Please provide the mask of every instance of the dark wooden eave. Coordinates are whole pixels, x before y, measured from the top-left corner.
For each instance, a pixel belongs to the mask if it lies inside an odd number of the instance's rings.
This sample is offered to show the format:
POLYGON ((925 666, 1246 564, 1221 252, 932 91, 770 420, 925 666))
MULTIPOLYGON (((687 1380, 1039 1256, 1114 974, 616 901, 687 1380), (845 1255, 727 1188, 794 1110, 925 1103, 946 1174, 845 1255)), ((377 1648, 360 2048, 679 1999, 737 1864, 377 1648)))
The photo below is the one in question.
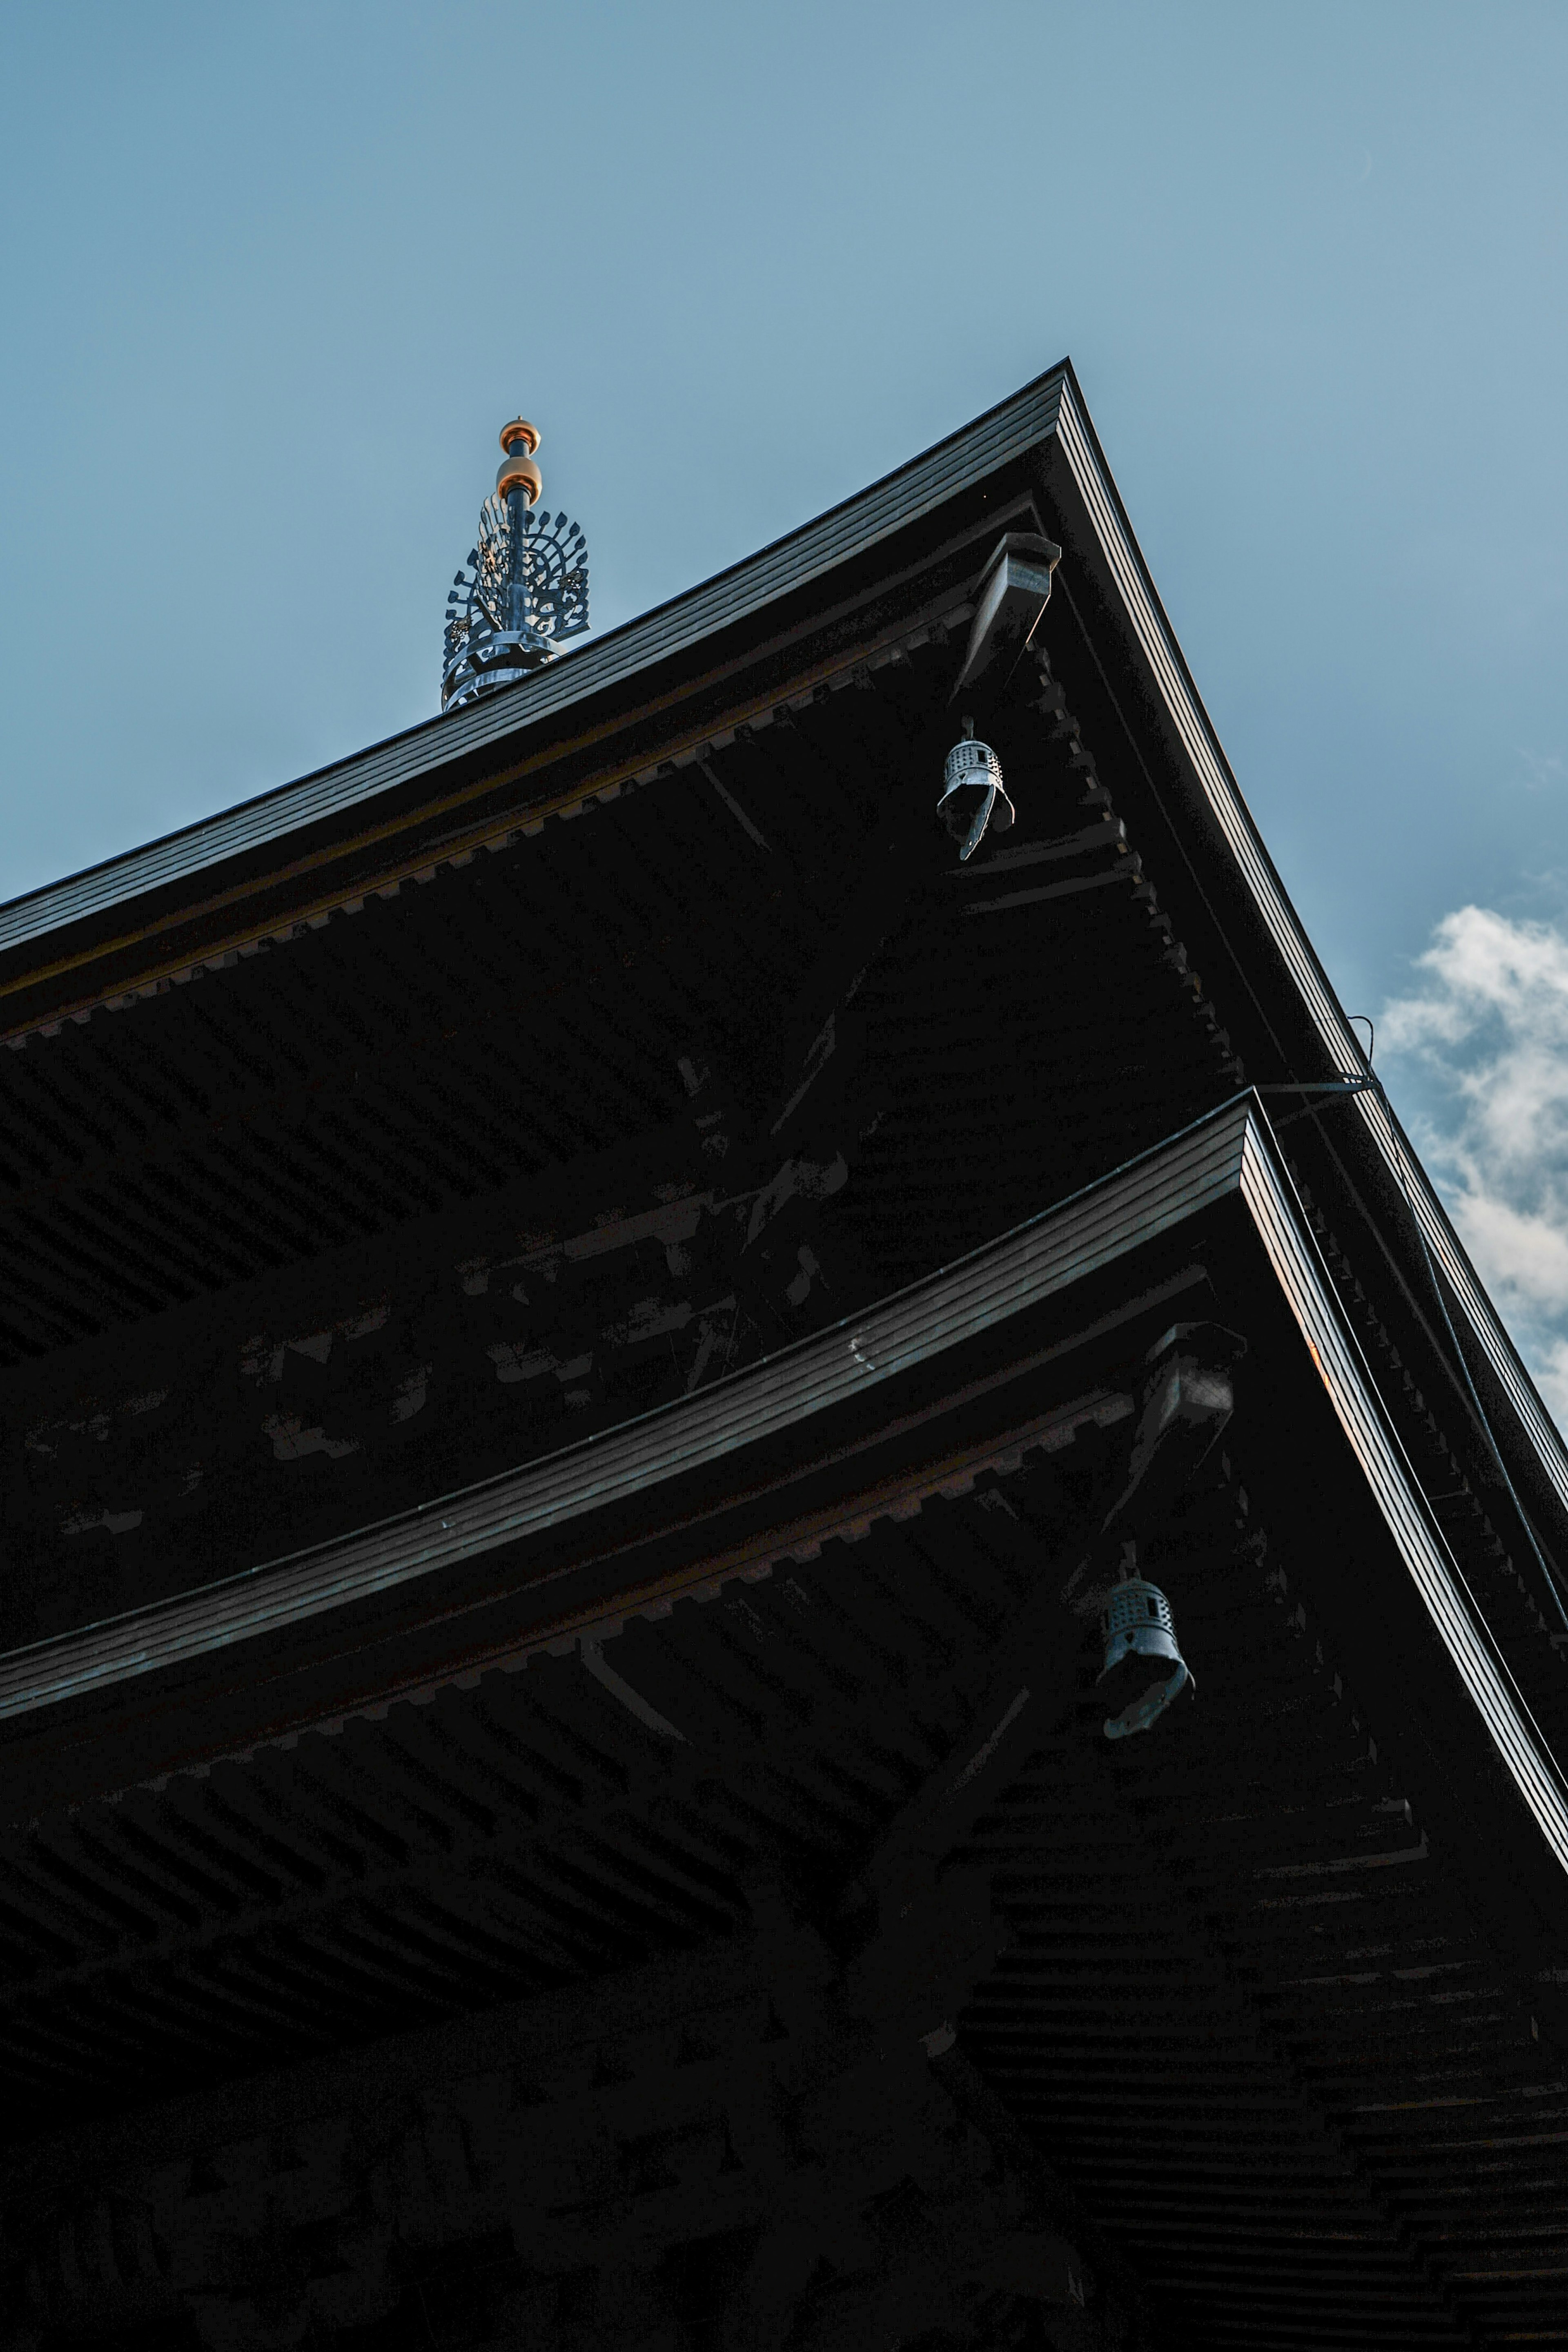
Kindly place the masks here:
MULTIPOLYGON (((942 1862, 944 1919, 978 1873, 1011 1944, 976 1958, 956 2053, 931 2056, 937 2090, 1003 2145, 988 2096, 1027 2127, 1154 2294, 1158 2333, 1277 2348, 1549 2340, 1568 2217, 1552 2170, 1564 2109, 1550 1962, 1563 1912, 1563 1791, 1499 1672, 1495 1641, 1410 1470, 1260 1113, 1246 1099, 853 1326, 826 1332, 683 1408, 546 1469, 569 1528, 620 1562, 597 1599, 583 1559, 529 1588, 512 1633, 399 1689, 382 1670, 373 1709, 261 1727, 253 1747, 102 1798, 44 1801, 5 1842, 0 2044, 17 2097, 55 2120, 0 2162, 0 2199, 14 2234, 33 2225, 56 2324, 172 2324, 183 2277, 208 2275, 214 2224, 304 2261, 321 2313, 368 2323, 390 2294, 383 2259, 336 2218, 375 2208, 404 2242, 512 2276, 764 2222, 779 2194, 856 2202, 879 2165, 900 2178, 905 2108, 924 2092, 928 1963, 908 1921, 911 1856, 942 1862), (1198 1703, 1120 1750, 1098 1737, 1092 1639, 1064 1603, 1085 1507, 1126 1444, 1139 1365, 1194 1308, 1247 1325, 1227 1455, 1176 1527, 1184 1639, 1204 1685, 1198 1703), (853 2092, 856 2137, 799 2184, 751 2143, 684 2186, 574 2187, 580 2145, 743 2110, 758 2081, 798 2100, 841 2070, 853 2092), (78 2263, 103 2214, 144 2216, 180 2269, 78 2263), (881 1925, 837 1948, 821 1922, 843 1882, 881 1925), (873 2046, 846 2038, 844 2003, 875 1996, 873 2046), (656 1526, 601 1491, 623 1475, 656 1526)), ((500 1559, 519 1490, 452 1499, 444 1575, 500 1559)), ((1118 2343, 1107 2271, 1075 2346, 1118 2343)), ((156 1696, 157 1671, 118 1686, 133 1706, 156 1696)), ((339 1653, 339 1696, 361 1665, 339 1653)))
MULTIPOLYGON (((1067 1441, 1080 1422, 1107 1425, 1107 1391, 1091 1368, 1126 1354, 1128 1321, 1171 1320, 1206 1270, 1230 1316, 1294 1327, 1347 1449, 1340 1475, 1365 1488, 1419 1610, 1379 1638, 1408 1677, 1422 1649, 1448 1661, 1436 1684, 1442 1719, 1479 1740, 1455 1787, 1478 1775, 1533 1823, 1546 1908, 1568 1863, 1568 1787, 1510 1677, 1503 1653, 1416 1478, 1343 1312, 1256 1100, 1248 1096, 1070 1201, 910 1289, 698 1393, 507 1476, 322 1547, 0 1658, 0 1713, 7 1721, 6 1790, 13 1819, 120 1777, 189 1765, 415 1691, 429 1692, 545 1650, 594 1645, 640 1614, 661 1620, 678 1599, 763 1575, 850 1528, 904 1515, 1028 1450, 1067 1441)), ((1272 1364, 1252 1376, 1278 1401, 1287 1375, 1272 1364)), ((1281 1488, 1291 1479, 1294 1438, 1278 1447, 1281 1488)))
MULTIPOLYGON (((0 985, 16 1039, 176 983, 408 878, 584 807, 614 824, 613 798, 633 790, 679 791, 694 755, 718 756, 737 726, 848 675, 927 617, 959 614, 1000 527, 1033 521, 1063 545, 1046 639, 1147 864, 1253 1080, 1263 1086, 1359 1073, 1362 1055, 1245 807, 1145 566, 1071 371, 1065 363, 880 483, 712 582, 580 651, 508 695, 405 736, 0 910, 0 985)), ((1313 1108, 1291 1136, 1297 1168, 1335 1240, 1375 1292, 1381 1321, 1479 1465, 1489 1448, 1445 1330, 1414 1219, 1448 1289, 1459 1337, 1538 1541, 1563 1575, 1568 1455, 1417 1162, 1374 1096, 1313 1108)), ((1493 1516, 1523 1559, 1532 1542, 1499 1486, 1493 1516)))
MULTIPOLYGON (((1139 2271, 1200 2340, 1288 2347, 1554 2340, 1568 2273, 1561 1971, 1568 1705, 1532 1534, 1568 1555, 1568 1460, 1408 1147, 1374 1094, 1281 1094, 1362 1069, 1186 672, 1066 366, 912 465, 697 591, 504 696, 2 910, 1 1417, 13 1444, 1 1662, 0 2056, 22 2145, 3 2199, 0 2323, 37 2236, 54 2342, 179 2318, 179 2295, 135 2230, 204 2271, 214 2215, 297 2214, 303 2298, 246 2341, 382 2326, 389 2231, 458 2264, 618 2261, 639 2231, 764 2227, 778 2180, 716 2158, 654 2221, 640 2193, 570 2203, 528 2172, 540 2131, 565 2151, 737 2084, 831 2084, 854 1979, 860 2028, 901 2038, 894 2074, 862 2084, 869 2130, 810 2191, 818 2212, 903 2158, 874 2082, 940 2080, 1001 2171, 1009 2114, 1126 2236, 1139 2271), (1233 1418, 1152 1533, 1203 1691, 1197 1706, 1113 1749, 1102 1738, 1080 1577, 1124 1475, 1151 1357, 1195 1314, 1245 1339, 1233 1418), (1039 531, 1064 551, 1031 659, 987 707, 1020 824, 960 874, 926 836, 977 583, 1004 530, 1039 531), (1517 1494, 1498 1472, 1444 1313, 1481 1389, 1517 1494), (377 1357, 376 1414, 353 1422, 353 1349, 377 1357), (952 1921, 978 1937, 955 1975, 930 1960, 952 1921)), ((1108 2299, 1076 2335, 1068 2240, 1050 2241, 1062 2342, 1125 2341, 1108 2299)))

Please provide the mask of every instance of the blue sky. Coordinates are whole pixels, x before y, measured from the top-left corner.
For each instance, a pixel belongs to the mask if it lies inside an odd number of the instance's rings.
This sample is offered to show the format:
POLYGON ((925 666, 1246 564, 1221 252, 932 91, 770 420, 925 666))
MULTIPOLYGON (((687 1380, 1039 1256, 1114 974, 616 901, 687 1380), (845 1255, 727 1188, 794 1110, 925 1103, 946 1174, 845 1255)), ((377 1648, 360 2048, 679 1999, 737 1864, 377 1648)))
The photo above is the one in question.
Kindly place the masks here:
POLYGON ((1561 1412, 1568 1385, 1568 9, 1559 5, 1259 5, 805 0, 794 6, 577 5, 110 6, 0 1, 0 893, 12 894, 350 751, 434 709, 443 601, 494 467, 496 425, 518 405, 544 427, 545 505, 566 503, 590 534, 597 625, 612 625, 832 503, 1071 352, 1157 581, 1245 791, 1347 1005, 1379 1013, 1393 1088, 1561 1412))

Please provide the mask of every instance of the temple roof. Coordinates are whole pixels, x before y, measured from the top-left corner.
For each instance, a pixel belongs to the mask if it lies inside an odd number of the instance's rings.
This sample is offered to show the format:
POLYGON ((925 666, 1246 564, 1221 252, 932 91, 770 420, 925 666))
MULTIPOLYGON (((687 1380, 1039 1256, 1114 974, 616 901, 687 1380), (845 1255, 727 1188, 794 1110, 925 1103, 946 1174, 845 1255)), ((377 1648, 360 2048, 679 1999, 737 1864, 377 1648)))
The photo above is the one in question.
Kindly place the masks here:
MULTIPOLYGON (((932 2122, 933 2081, 1037 2221, 1029 2273, 1059 2342, 1309 2345, 1551 2340, 1568 2241, 1560 2188, 1568 1743, 1568 1457, 1298 923, 1201 706, 1066 364, 865 492, 702 587, 465 709, 0 910, 0 1417, 9 1451, 0 1626, 0 2059, 22 2142, 0 2184, 12 2243, 64 2230, 44 2295, 60 2339, 167 2318, 190 2277, 219 2341, 262 2349, 337 2325, 358 2352, 394 2352, 400 2260, 437 2243, 524 2288, 711 2227, 760 2231, 784 2179, 804 2211, 848 2210, 932 2122), (1142 1568, 1166 1580, 1200 1695, 1134 1740, 1103 1738, 1093 1582, 1128 1528, 1142 1568), (244 2212, 295 2213, 303 2284, 272 2317, 201 2268, 229 2177, 244 2212), (962 863, 931 812, 961 721, 976 722, 1019 815, 962 863), (1008 547, 1056 565, 1028 644, 984 666, 1008 547), (842 2074, 840 2156, 768 2154, 755 2103, 823 2100, 842 2074), (102 2291, 72 2249, 131 2212, 166 2251, 102 2291), (529 2149, 580 2146, 621 2146, 621 2189, 555 2194, 529 2149), (708 2151, 639 2174, 631 2154, 702 2099, 708 2151), (884 2078, 843 2072, 873 2029, 904 2053, 884 2078), (1126 2333, 1144 2281, 1176 2333, 1126 2333)), ((1002 2269, 946 2282, 982 2342, 1002 2269)), ((903 2257, 886 2201, 856 2225, 894 2287, 903 2257)))
MULTIPOLYGON (((725 1001, 751 991, 753 1014, 874 919, 841 888, 876 832, 864 822, 884 775, 940 706, 945 654, 999 530, 1032 521, 1066 550, 1040 635, 1114 789, 1114 802, 1246 1079, 1267 1087, 1361 1073, 1364 1057, 1250 819, 1144 563, 1068 362, 881 481, 706 584, 569 655, 520 687, 0 908, 0 1004, 16 1052, 0 1067, 13 1154, 0 1213, 16 1274, 9 1306, 0 1282, 0 1349, 31 1361, 193 1297, 263 1279, 464 1195, 438 1139, 475 1163, 477 1192, 508 1171, 465 1100, 461 1054, 438 1083, 434 1066, 471 1013, 538 1029, 538 1062, 517 1066, 551 1134, 512 1167, 535 1177, 680 1111, 683 1047, 725 1033, 725 1001), (340 1097, 377 1055, 402 1062, 402 1091, 357 1124, 340 1097), (622 936, 619 987, 591 946, 608 919, 622 936), (340 1131, 313 1144, 310 1111, 336 1093, 340 1131), (281 1129, 294 1163, 285 1176, 256 1138, 281 1129), (497 995, 495 955, 511 959, 524 983, 497 995), (672 992, 643 985, 653 954, 672 992), (605 1022, 630 1057, 604 1051, 605 1022), (170 1232, 170 1184, 184 1193, 170 1232)), ((1361 1266, 1385 1265, 1424 1377, 1477 1419, 1434 1297, 1425 1254, 1440 1268, 1498 1438, 1549 1551, 1568 1501, 1568 1454, 1412 1150, 1374 1093, 1324 1108, 1291 1130, 1298 1170, 1361 1266)))

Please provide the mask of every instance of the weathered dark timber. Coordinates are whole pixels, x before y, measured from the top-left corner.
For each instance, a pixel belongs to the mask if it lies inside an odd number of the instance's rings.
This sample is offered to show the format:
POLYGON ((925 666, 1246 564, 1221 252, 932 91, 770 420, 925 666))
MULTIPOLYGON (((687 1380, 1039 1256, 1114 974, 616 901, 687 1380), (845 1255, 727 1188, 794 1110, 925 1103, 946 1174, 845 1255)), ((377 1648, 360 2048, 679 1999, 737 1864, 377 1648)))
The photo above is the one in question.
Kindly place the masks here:
POLYGON ((509 692, 0 913, 0 1424, 6 1444, 0 1637, 0 2346, 345 2352, 1179 2347, 1568 2344, 1568 1712, 1554 1564, 1568 1557, 1568 1461, 1417 1166, 1377 1098, 1275 1095, 1360 1071, 1359 1052, 1246 815, 1143 566, 1066 368, 814 526, 509 692), (1171 1600, 1199 1696, 1115 1746, 1094 1700, 1096 1601, 1128 1536, 1171 1600), (962 867, 930 811, 960 716, 998 749, 1019 822, 962 867), (1063 551, 1028 652, 971 647, 988 564, 1009 531, 1063 551), (1444 1306, 1492 1421, 1479 1421, 1444 1306))

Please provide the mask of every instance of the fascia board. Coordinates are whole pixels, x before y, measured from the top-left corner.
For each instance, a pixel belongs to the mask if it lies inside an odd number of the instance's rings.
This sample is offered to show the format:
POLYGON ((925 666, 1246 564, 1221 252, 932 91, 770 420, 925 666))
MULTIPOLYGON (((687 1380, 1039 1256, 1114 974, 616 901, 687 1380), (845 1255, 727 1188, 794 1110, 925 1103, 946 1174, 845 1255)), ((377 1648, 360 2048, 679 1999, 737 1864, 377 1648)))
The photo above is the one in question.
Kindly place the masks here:
POLYGON ((349 1537, 0 1658, 0 1717, 17 1718, 167 1669, 428 1578, 665 1486, 727 1456, 798 1429, 810 1444, 813 1423, 1010 1320, 1230 1200, 1243 1206, 1395 1549, 1474 1708, 1559 1868, 1568 1870, 1568 1786, 1510 1685, 1484 1619, 1416 1483, 1330 1284, 1260 1109, 1244 1096, 1061 1204, 863 1313, 685 1398, 549 1458, 349 1537))
POLYGON ((1568 1872, 1568 1780, 1516 1695, 1497 1643, 1417 1481, 1332 1288, 1300 1205, 1260 1113, 1248 1118, 1241 1156, 1239 1193, 1343 1432, 1437 1635, 1559 1867, 1568 1872))

